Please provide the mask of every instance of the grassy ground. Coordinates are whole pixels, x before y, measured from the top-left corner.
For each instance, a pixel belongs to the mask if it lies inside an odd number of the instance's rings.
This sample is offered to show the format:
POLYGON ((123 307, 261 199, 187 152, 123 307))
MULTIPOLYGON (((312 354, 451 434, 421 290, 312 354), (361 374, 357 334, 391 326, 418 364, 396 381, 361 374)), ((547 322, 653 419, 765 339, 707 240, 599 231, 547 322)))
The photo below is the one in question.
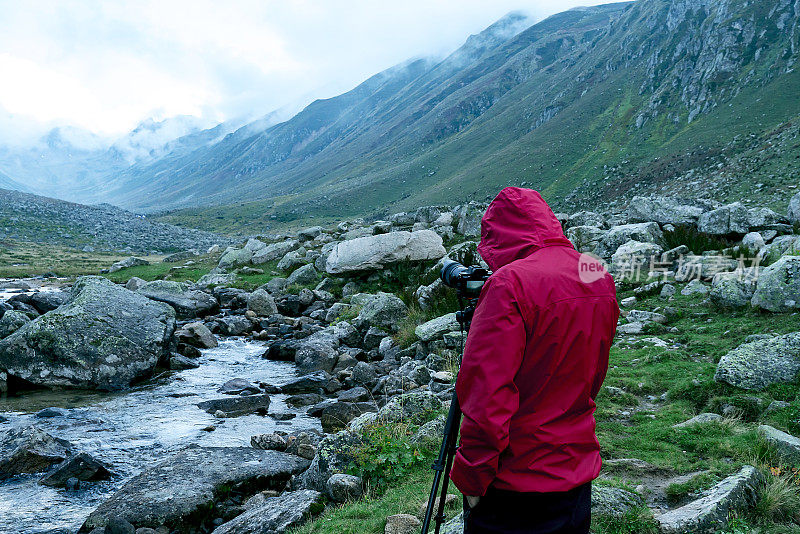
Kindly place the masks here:
MULTIPOLYGON (((617 341, 611 351, 609 373, 598 399, 597 432, 605 459, 638 458, 660 467, 682 482, 671 483, 664 491, 671 507, 697 497, 700 493, 745 464, 757 465, 767 476, 756 506, 749 513, 732 515, 725 533, 766 532, 800 533, 800 477, 780 461, 757 437, 757 424, 768 424, 796 435, 800 434, 800 384, 777 385, 760 392, 746 391, 713 381, 713 375, 720 357, 743 342, 747 335, 798 331, 797 314, 772 315, 749 311, 722 311, 702 303, 703 297, 677 294, 669 303, 656 296, 641 299, 634 308, 662 312, 670 306, 668 326, 653 328, 651 334, 617 341), (733 407, 722 422, 677 430, 672 426, 704 411, 720 412, 725 405, 733 407), (787 407, 770 411, 765 410, 773 400, 789 402, 787 407), (657 336, 666 346, 652 342, 657 336)), ((407 467, 401 480, 385 489, 373 489, 367 499, 335 507, 298 530, 297 534, 383 533, 386 516, 399 513, 417 514, 432 480, 428 461, 407 467)), ((598 534, 644 533, 657 531, 650 511, 633 510, 622 518, 595 517, 592 530, 598 534)), ((605 475, 595 483, 635 487, 644 480, 605 475)), ((426 458, 432 458, 436 448, 421 449, 426 458)), ((631 288, 620 292, 620 299, 633 294, 631 288)))

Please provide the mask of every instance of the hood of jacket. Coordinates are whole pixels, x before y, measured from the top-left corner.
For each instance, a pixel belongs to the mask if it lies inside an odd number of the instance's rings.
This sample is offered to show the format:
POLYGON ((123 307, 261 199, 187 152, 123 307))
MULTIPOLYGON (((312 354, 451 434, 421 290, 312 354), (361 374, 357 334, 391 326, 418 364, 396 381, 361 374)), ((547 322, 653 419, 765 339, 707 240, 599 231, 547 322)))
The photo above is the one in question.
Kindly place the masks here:
POLYGON ((481 224, 481 241, 478 247, 478 252, 490 268, 494 271, 514 261, 526 257, 544 246, 573 246, 565 237, 560 223, 551 209, 538 192, 530 189, 507 187, 501 191, 488 207, 481 224))

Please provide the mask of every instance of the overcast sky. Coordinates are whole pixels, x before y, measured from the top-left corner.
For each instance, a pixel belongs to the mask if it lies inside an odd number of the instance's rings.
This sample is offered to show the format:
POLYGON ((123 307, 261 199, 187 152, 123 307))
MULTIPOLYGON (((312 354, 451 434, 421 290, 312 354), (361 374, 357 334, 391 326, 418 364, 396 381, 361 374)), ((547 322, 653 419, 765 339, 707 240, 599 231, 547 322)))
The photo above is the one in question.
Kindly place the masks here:
POLYGON ((21 137, 48 126, 69 124, 104 135, 117 135, 130 130, 143 120, 181 115, 199 116, 210 124, 244 115, 261 115, 279 107, 294 107, 348 90, 374 73, 415 56, 446 54, 511 10, 524 10, 537 19, 575 6, 602 3, 597 1, 547 0, 227 0, 24 0, 0 0, 0 137, 21 137))

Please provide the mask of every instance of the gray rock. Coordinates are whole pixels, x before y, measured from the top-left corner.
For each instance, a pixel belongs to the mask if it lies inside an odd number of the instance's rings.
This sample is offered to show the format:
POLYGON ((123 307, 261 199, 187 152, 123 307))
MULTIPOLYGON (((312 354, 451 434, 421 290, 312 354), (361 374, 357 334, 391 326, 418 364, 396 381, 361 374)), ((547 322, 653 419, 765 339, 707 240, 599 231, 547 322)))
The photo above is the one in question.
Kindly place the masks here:
POLYGON ((377 374, 373 365, 365 362, 358 362, 354 367, 352 373, 352 379, 355 384, 370 387, 377 381, 377 374))
POLYGON ((567 222, 567 226, 571 229, 575 227, 584 226, 589 226, 601 229, 606 227, 605 217, 598 213, 590 211, 580 211, 571 215, 570 215, 567 222))
POLYGON ((138 277, 133 277, 128 280, 124 286, 127 289, 131 291, 136 291, 142 287, 148 282, 138 277))
POLYGON ((298 268, 289 275, 286 282, 289 284, 307 285, 317 282, 318 274, 313 264, 308 264, 298 268))
POLYGON ((280 271, 288 272, 292 271, 300 266, 305 264, 306 262, 304 255, 299 251, 290 251, 285 254, 276 266, 276 269, 280 271))
POLYGON ((113 273, 119 271, 123 269, 137 266, 141 266, 150 265, 148 261, 140 258, 134 257, 130 257, 123 260, 117 262, 113 264, 109 269, 109 273, 113 273))
POLYGON ((796 255, 800 249, 800 237, 793 235, 786 235, 777 237, 770 243, 761 249, 757 255, 760 260, 760 265, 764 267, 772 264, 779 260, 783 255, 796 255))
POLYGON ((671 284, 665 284, 662 288, 659 295, 661 299, 668 299, 675 294, 677 290, 675 286, 671 284))
POLYGON ((236 275, 231 273, 208 273, 200 278, 196 284, 196 286, 203 288, 214 287, 218 286, 225 287, 235 283, 236 279, 236 275))
POLYGON ((651 323, 666 324, 668 318, 664 315, 659 313, 639 310, 632 310, 628 312, 626 319, 632 322, 651 323))
POLYGON ((10 375, 44 387, 72 387, 88 389, 116 390, 125 388, 140 379, 150 376, 157 363, 168 355, 168 345, 174 330, 175 320, 174 310, 166 304, 154 301, 116 285, 102 277, 82 277, 74 284, 71 300, 59 308, 39 317, 0 342, 0 367, 10 375))
POLYGON ((685 245, 681 245, 664 252, 661 256, 661 262, 664 264, 668 264, 673 263, 680 260, 681 258, 690 254, 689 248, 685 245))
POLYGON ((225 316, 215 321, 219 327, 219 334, 227 336, 240 336, 250 332, 253 330, 253 324, 247 317, 239 315, 234 315, 230 316, 225 316))
POLYGON ((751 228, 763 230, 764 229, 773 229, 782 228, 788 222, 787 218, 768 208, 762 207, 758 208, 750 208, 748 211, 748 226, 751 228))
POLYGON ((800 371, 800 332, 777 336, 765 336, 745 342, 722 357, 717 367, 715 375, 715 380, 728 383, 746 389, 762 389, 774 383, 788 383, 794 381, 800 371))
POLYGON ((794 223, 800 222, 800 193, 796 193, 791 199, 789 204, 788 211, 787 215, 789 220, 794 223))
POLYGON ((415 332, 416 336, 421 340, 426 342, 439 337, 448 332, 460 330, 460 326, 456 318, 455 313, 450 313, 443 316, 435 318, 416 327, 415 332))
POLYGON ((0 339, 7 337, 14 333, 32 320, 23 312, 15 310, 5 312, 0 319, 0 339))
POLYGON ((253 257, 253 251, 245 248, 239 249, 232 247, 228 247, 222 255, 219 261, 219 267, 222 269, 231 269, 231 268, 244 266, 250 264, 253 257))
POLYGON ((712 302, 716 305, 723 308, 741 308, 749 306, 756 287, 756 278, 748 271, 738 270, 730 273, 718 273, 712 280, 711 290, 709 295, 712 302))
POLYGON ((591 489, 591 510, 593 516, 600 516, 621 517, 631 509, 644 506, 644 500, 637 494, 621 488, 606 486, 601 486, 594 484, 591 489))
POLYGON ((56 309, 67 302, 70 297, 70 293, 66 291, 54 290, 49 291, 40 291, 31 295, 29 304, 33 306, 38 312, 43 314, 56 309))
POLYGON ((211 332, 202 322, 193 322, 185 325, 176 331, 175 335, 178 341, 199 348, 213 348, 218 346, 218 342, 216 337, 211 332))
POLYGON ((256 413, 266 415, 270 404, 270 399, 269 395, 263 394, 224 398, 205 401, 198 403, 197 406, 208 413, 214 414, 218 411, 223 412, 226 417, 234 417, 256 413))
POLYGON ((580 226, 572 226, 566 231, 565 235, 573 244, 578 252, 587 252, 594 253, 597 251, 599 243, 605 235, 606 231, 596 226, 582 225, 580 226))
POLYGON ((762 479, 760 472, 752 466, 745 466, 739 472, 724 479, 709 490, 704 497, 656 517, 662 532, 669 534, 680 534, 688 532, 699 533, 716 532, 725 527, 730 512, 745 510, 754 503, 757 497, 757 488, 762 479))
POLYGON ((110 478, 112 474, 109 467, 86 453, 80 453, 68 458, 56 467, 55 470, 48 474, 40 480, 40 484, 56 487, 66 487, 69 480, 74 478, 80 481, 95 481, 104 480, 110 478))
POLYGON ((700 216, 698 223, 698 228, 701 232, 714 235, 741 234, 745 234, 749 232, 750 228, 748 218, 748 210, 743 204, 736 202, 705 213, 700 216))
POLYGON ((615 251, 622 245, 631 240, 646 243, 660 243, 663 237, 663 234, 658 224, 654 222, 642 223, 614 226, 608 230, 600 241, 595 251, 600 257, 606 258, 610 258, 615 251))
POLYGON ((455 231, 459 234, 469 237, 480 237, 481 233, 481 221, 486 209, 486 205, 472 202, 458 207, 454 210, 455 222, 455 231))
POLYGON ((265 289, 258 289, 250 294, 247 300, 247 308, 255 313, 259 316, 266 317, 278 313, 278 309, 274 299, 265 289))
POLYGON ((443 525, 442 530, 442 534, 463 534, 464 530, 464 524, 463 511, 443 525))
POLYGON ((348 423, 364 413, 377 411, 377 407, 371 403, 361 402, 357 403, 349 402, 336 402, 323 408, 320 418, 323 431, 327 433, 332 433, 346 428, 348 423))
POLYGON ((195 369, 199 367, 199 363, 188 357, 180 354, 175 354, 169 358, 168 366, 170 370, 177 371, 185 370, 190 369, 195 369))
POLYGON ((631 240, 623 244, 612 254, 611 261, 611 271, 620 275, 624 275, 629 277, 640 276, 646 276, 652 262, 655 262, 661 256, 663 249, 660 245, 653 243, 647 243, 631 240))
POLYGON ((442 415, 422 425, 412 437, 410 442, 417 444, 432 443, 441 442, 444 436, 446 417, 442 415))
POLYGON ((702 413, 695 416, 684 422, 673 425, 673 428, 685 428, 709 423, 714 422, 718 422, 723 420, 722 416, 714 413, 702 413))
POLYGON ((331 372, 335 366, 338 358, 338 351, 339 341, 332 330, 325 329, 315 333, 308 337, 300 340, 296 344, 296 350, 294 360, 301 372, 305 372, 322 371, 331 372))
POLYGON ((346 472, 351 466, 354 460, 355 448, 362 442, 359 434, 347 430, 343 431, 325 436, 320 442, 315 456, 308 470, 298 477, 296 486, 323 492, 326 491, 326 482, 335 474, 346 472))
POLYGON ((680 200, 661 197, 651 198, 640 196, 634 196, 629 204, 627 212, 628 221, 637 222, 643 222, 654 221, 662 224, 684 225, 695 225, 705 210, 702 206, 682 203, 680 200))
POLYGON ((695 279, 689 282, 681 291, 681 295, 687 296, 696 295, 707 295, 710 291, 708 287, 699 280, 695 279))
POLYGON ((711 281, 716 274, 724 272, 731 272, 737 269, 739 265, 735 259, 719 255, 713 255, 701 256, 691 255, 685 257, 678 262, 675 278, 676 281, 683 282, 694 280, 702 280, 711 281))
POLYGON ((245 249, 249 250, 254 253, 268 246, 263 242, 255 238, 249 238, 244 247, 245 249))
POLYGON ((640 322, 631 322, 617 326, 617 333, 620 334, 637 335, 643 333, 644 324, 640 322))
POLYGON ((361 309, 356 321, 362 321, 372 326, 387 329, 393 331, 397 330, 398 326, 401 321, 408 313, 408 308, 402 300, 393 294, 379 292, 361 309))
POLYGON ((50 408, 45 408, 39 411, 35 414, 35 417, 40 418, 50 418, 63 417, 69 414, 68 410, 62 408, 52 407, 48 407, 50 408))
POLYGON ((288 239, 287 240, 270 244, 254 253, 251 259, 251 263, 255 265, 259 265, 273 261, 283 257, 289 252, 299 248, 299 241, 288 239))
POLYGON ((311 490, 301 490, 293 492, 288 492, 278 497, 267 498, 263 503, 254 506, 239 516, 215 529, 211 534, 280 534, 299 526, 325 508, 323 497, 321 493, 311 490))
POLYGON ((759 252, 766 245, 765 241, 763 237, 760 233, 756 232, 750 232, 743 237, 742 242, 742 246, 747 247, 750 251, 755 252, 759 252))
POLYGON ((800 465, 800 439, 768 425, 760 425, 758 428, 759 433, 764 440, 775 449, 781 458, 789 465, 800 465))
POLYGON ((215 298, 207 293, 197 290, 190 290, 187 285, 172 281, 158 280, 147 283, 136 292, 158 302, 163 302, 173 307, 178 318, 183 319, 197 318, 216 313, 219 309, 219 305, 215 298))
POLYGON ((341 503, 352 500, 357 500, 363 495, 363 483, 360 477, 347 474, 335 474, 330 477, 326 483, 326 493, 334 502, 341 503))
POLYGON ((224 394, 231 395, 254 394, 260 392, 260 388, 247 380, 242 378, 235 378, 225 382, 217 391, 224 394))
POLYGON ((98 527, 105 527, 111 517, 123 518, 137 527, 158 528, 164 524, 172 530, 186 530, 191 526, 193 518, 214 504, 216 492, 223 487, 245 487, 254 492, 266 489, 282 489, 291 476, 301 473, 309 466, 308 460, 292 455, 275 451, 267 451, 246 447, 202 447, 192 446, 146 469, 123 485, 113 496, 101 504, 87 519, 82 528, 82 532, 98 527))
POLYGON ((271 433, 269 434, 264 434, 252 436, 250 440, 252 447, 263 450, 268 450, 285 451, 288 445, 284 437, 276 433, 271 433))
POLYGON ((310 393, 316 393, 325 388, 332 378, 327 372, 319 371, 318 372, 307 374, 292 380, 281 386, 281 391, 287 394, 310 393))
POLYGON ((9 430, 0 437, 0 481, 16 475, 22 474, 39 473, 62 461, 70 454, 71 444, 67 441, 55 438, 46 432, 34 426, 9 430))
POLYGON ((405 261, 421 261, 441 258, 446 252, 442 244, 442 238, 433 231, 423 230, 416 232, 407 232, 403 231, 364 237, 342 242, 336 245, 328 256, 326 262, 326 271, 331 274, 337 274, 380 269, 386 266, 405 261))
POLYGON ((422 424, 432 415, 442 409, 442 403, 436 396, 431 393, 425 392, 414 392, 402 394, 392 398, 388 403, 379 410, 378 417, 382 420, 389 422, 407 421, 413 424, 422 424))
POLYGON ((415 534, 421 528, 421 521, 415 516, 408 514, 397 514, 387 517, 386 523, 384 531, 385 534, 415 534))
POLYGON ((800 308, 800 256, 784 256, 773 264, 761 270, 752 300, 752 305, 776 313, 789 312, 800 308))
POLYGON ((298 232, 297 236, 300 241, 309 241, 314 239, 318 236, 323 233, 323 228, 320 226, 314 226, 302 230, 298 232))

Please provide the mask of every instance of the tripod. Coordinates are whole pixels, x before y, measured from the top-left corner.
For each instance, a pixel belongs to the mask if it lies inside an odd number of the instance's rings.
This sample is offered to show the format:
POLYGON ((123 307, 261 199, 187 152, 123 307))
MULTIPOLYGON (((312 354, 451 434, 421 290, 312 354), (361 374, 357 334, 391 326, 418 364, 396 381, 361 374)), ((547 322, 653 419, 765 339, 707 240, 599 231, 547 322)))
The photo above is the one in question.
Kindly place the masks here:
MULTIPOLYGON (((422 534, 427 534, 432 520, 433 518, 436 524, 434 533, 439 534, 441 527, 445 520, 444 508, 445 508, 450 472, 456 451, 458 436, 462 414, 457 395, 454 389, 452 396, 449 410, 445 425, 443 439, 438 456, 432 467, 434 474, 434 478, 422 527, 422 534), (432 516, 438 493, 439 499, 437 511, 435 518, 432 516), (441 492, 438 490, 441 483, 441 492), (444 482, 441 481, 444 474, 444 482)), ((461 327, 462 341, 461 351, 463 357, 463 345, 464 333, 468 332, 474 311, 476 299, 470 299, 469 304, 456 314, 456 318, 461 327)))

